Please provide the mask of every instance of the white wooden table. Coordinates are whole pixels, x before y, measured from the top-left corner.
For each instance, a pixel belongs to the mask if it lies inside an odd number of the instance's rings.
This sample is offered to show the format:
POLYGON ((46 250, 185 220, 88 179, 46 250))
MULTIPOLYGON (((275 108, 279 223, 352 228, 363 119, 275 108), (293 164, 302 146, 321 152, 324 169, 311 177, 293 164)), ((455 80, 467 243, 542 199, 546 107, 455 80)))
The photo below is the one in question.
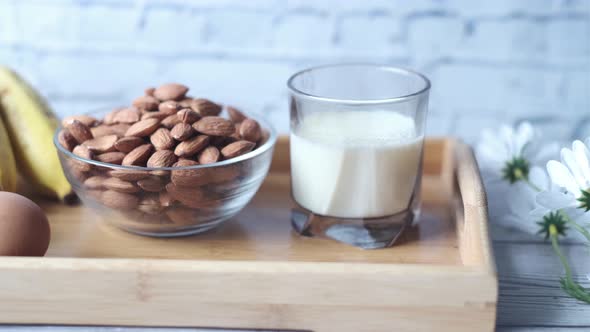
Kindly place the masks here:
MULTIPOLYGON (((550 245, 541 238, 496 226, 492 222, 492 234, 500 284, 497 326, 497 331, 529 332, 533 331, 548 332, 562 331, 567 332, 575 332, 590 331, 590 307, 570 298, 560 289, 558 280, 563 273, 557 258, 553 253, 550 245)), ((0 326, 0 332, 22 332, 26 331, 47 332, 165 332, 205 332, 224 332, 220 330, 156 328, 87 327, 37 326, 6 326, 0 326)), ((574 266, 577 279, 587 288, 590 284, 586 276, 590 271, 590 250, 580 243, 566 243, 562 248, 571 261, 578 261, 574 266)))
MULTIPOLYGON (((581 331, 590 331, 590 306, 568 297, 561 289, 559 285, 559 279, 563 274, 562 268, 549 243, 544 241, 541 237, 529 235, 499 227, 494 227, 492 222, 492 234, 500 285, 497 323, 498 331, 564 331, 568 332, 581 331)), ((590 250, 584 243, 562 243, 562 249, 569 259, 576 278, 583 286, 589 287, 590 283, 586 277, 590 272, 590 250)))

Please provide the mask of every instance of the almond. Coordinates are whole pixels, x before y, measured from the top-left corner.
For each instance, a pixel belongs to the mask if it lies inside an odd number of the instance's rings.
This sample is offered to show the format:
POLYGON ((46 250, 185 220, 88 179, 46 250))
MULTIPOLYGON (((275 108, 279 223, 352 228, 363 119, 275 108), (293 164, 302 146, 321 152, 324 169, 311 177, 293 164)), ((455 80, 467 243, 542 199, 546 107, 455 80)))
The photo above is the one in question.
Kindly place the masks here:
MULTIPOLYGON (((72 151, 73 154, 77 156, 85 159, 92 160, 93 158, 93 153, 86 147, 82 145, 77 145, 72 151)), ((83 161, 72 159, 70 165, 71 166, 81 172, 87 172, 91 170, 92 169, 92 165, 87 163, 83 161)))
POLYGON ((150 177, 148 178, 139 180, 137 183, 138 186, 145 191, 150 192, 158 192, 162 191, 165 187, 166 183, 165 181, 158 177, 150 177))
POLYGON ((177 124, 182 122, 181 121, 180 119, 176 114, 172 114, 165 118, 161 121, 161 125, 166 128, 171 129, 177 124))
POLYGON ((111 128, 114 132, 114 134, 118 135, 119 137, 123 137, 127 131, 130 127, 130 125, 128 124, 114 124, 116 125, 112 125, 111 128))
POLYGON ((113 118, 113 121, 117 123, 124 123, 131 124, 136 122, 140 120, 141 113, 138 108, 133 107, 129 107, 121 110, 116 113, 113 118))
POLYGON ((86 172, 88 171, 80 168, 81 165, 85 165, 85 164, 73 159, 69 159, 67 163, 70 168, 70 174, 73 179, 70 179, 69 175, 68 180, 72 181, 72 185, 73 184, 77 181, 78 182, 82 182, 86 180, 90 175, 86 172))
POLYGON ((209 100, 201 98, 191 100, 190 104, 190 108, 197 112, 201 117, 212 116, 216 116, 220 114, 222 110, 221 106, 209 100))
POLYGON ((77 156, 84 159, 91 160, 92 160, 94 156, 93 153, 84 146, 80 145, 78 145, 73 149, 72 153, 77 156))
POLYGON ((150 96, 142 96, 140 97, 135 99, 132 103, 132 105, 140 110, 150 111, 154 111, 157 110, 160 102, 157 98, 150 96))
POLYGON ((147 195, 140 200, 138 206, 138 210, 147 214, 154 215, 160 214, 165 209, 160 204, 158 196, 154 195, 147 195))
POLYGON ((214 146, 210 146, 206 148, 199 154, 198 158, 198 162, 201 164, 210 164, 219 161, 220 155, 220 151, 214 146))
POLYGON ((83 145, 87 147, 91 151, 95 153, 101 153, 114 151, 114 145, 118 138, 117 135, 109 135, 107 136, 103 136, 91 139, 84 142, 83 145))
POLYGON ((66 129, 63 129, 59 132, 58 137, 58 141, 60 145, 64 148, 69 151, 72 151, 75 146, 77 145, 77 141, 76 140, 70 132, 66 129))
POLYGON ((187 96, 179 101, 178 102, 178 106, 179 104, 180 108, 190 108, 190 105, 194 98, 187 96))
POLYGON ((138 187, 134 184, 131 182, 125 181, 121 179, 113 177, 110 177, 103 181, 103 186, 107 189, 119 192, 126 193, 134 193, 140 191, 139 187, 138 187))
POLYGON ((191 124, 195 122, 201 118, 199 114, 189 108, 185 108, 178 111, 177 115, 180 119, 182 123, 191 124))
POLYGON ((100 199, 104 205, 112 208, 126 210, 133 209, 137 207, 139 201, 137 197, 133 195, 127 193, 123 193, 116 191, 110 190, 106 190, 108 191, 103 192, 100 199))
POLYGON ((88 189, 100 189, 104 188, 103 183, 107 178, 108 177, 100 176, 93 176, 91 177, 90 177, 84 181, 84 186, 88 189))
POLYGON ((177 207, 173 209, 166 211, 166 214, 172 223, 178 226, 191 226, 196 224, 201 214, 197 211, 193 209, 177 207))
POLYGON ((194 129, 199 132, 207 135, 218 136, 230 136, 235 133, 235 128, 234 124, 230 121, 221 117, 213 116, 207 116, 194 123, 193 126, 194 129))
POLYGON ((130 181, 137 181, 149 177, 149 172, 147 171, 135 170, 113 170, 109 172, 110 176, 118 178, 123 180, 130 181))
POLYGON ((86 189, 85 192, 86 196, 95 200, 100 200, 103 192, 102 190, 92 189, 86 189))
POLYGON ((159 201, 161 206, 167 207, 172 206, 172 205, 174 202, 174 200, 170 194, 166 191, 161 191, 159 194, 159 201))
POLYGON ((114 124, 116 125, 112 125, 111 128, 114 132, 114 134, 118 135, 119 137, 123 137, 127 131, 130 127, 130 125, 128 124, 114 124))
POLYGON ((241 122, 239 129, 239 134, 242 139, 255 143, 259 141, 261 137, 261 130, 260 126, 256 120, 250 119, 246 119, 241 122))
POLYGON ((173 138, 179 141, 183 141, 189 138, 195 133, 193 128, 190 124, 184 123, 180 123, 176 124, 172 129, 170 133, 173 138))
POLYGON ((107 125, 101 125, 94 127, 90 128, 93 137, 98 137, 110 135, 115 134, 115 132, 111 126, 107 125))
POLYGON ((162 120, 168 116, 168 114, 164 113, 157 111, 159 112, 149 112, 142 114, 141 119, 143 120, 151 118, 156 118, 154 119, 162 120))
POLYGON ((163 113, 164 114, 171 115, 176 114, 177 111, 181 109, 181 107, 178 102, 174 101, 169 100, 171 101, 167 101, 160 103, 158 108, 159 112, 163 113))
POLYGON ((120 165, 125 157, 125 154, 121 152, 108 152, 97 155, 95 158, 97 160, 106 163, 120 165))
POLYGON ((241 123, 239 124, 234 124, 235 128, 235 130, 234 134, 233 134, 228 137, 229 139, 228 141, 227 139, 227 144, 232 143, 236 141, 241 140, 241 137, 239 133, 240 129, 241 123))
MULTIPOLYGON (((171 180, 175 185, 180 186, 198 186, 207 183, 206 174, 202 169, 180 169, 171 171, 171 180)), ((186 159, 182 159, 173 165, 173 167, 186 167, 198 165, 198 162, 191 160, 186 159)))
POLYGON ((210 138, 206 135, 199 135, 183 142, 179 143, 173 153, 179 157, 189 157, 194 155, 206 147, 209 143, 210 138))
POLYGON ((150 140, 156 150, 167 150, 172 149, 176 145, 176 141, 173 138, 169 130, 165 128, 159 128, 150 136, 150 140))
POLYGON ((183 99, 187 92, 188 92, 189 88, 181 84, 175 83, 169 83, 159 86, 154 92, 154 97, 158 99, 163 101, 168 100, 178 100, 183 99))
POLYGON ((115 123, 114 118, 119 111, 123 109, 125 109, 125 107, 116 107, 118 108, 114 108, 110 113, 106 114, 103 120, 103 123, 107 125, 110 125, 115 123))
POLYGON ((149 87, 144 90, 144 94, 147 96, 153 96, 154 94, 155 88, 153 87, 149 87))
POLYGON ((203 192, 200 189, 196 188, 183 187, 175 185, 174 183, 167 183, 166 188, 167 192, 170 193, 171 197, 188 207, 194 208, 198 208, 202 207, 206 205, 205 196, 203 192))
POLYGON ((131 125, 125 124, 116 124, 112 125, 102 125, 95 127, 91 128, 91 131, 94 137, 97 137, 111 135, 116 135, 120 137, 124 136, 125 132, 127 131, 130 126, 131 125))
POLYGON ((208 180, 208 183, 218 183, 235 181, 239 178, 241 166, 231 165, 227 165, 225 166, 213 168, 205 170, 209 173, 205 176, 208 180))
POLYGON ((151 135, 159 126, 160 120, 152 118, 150 119, 142 120, 134 124, 126 131, 125 136, 130 136, 143 137, 151 135))
POLYGON ((79 144, 83 143, 83 142, 93 138, 93 136, 88 126, 79 121, 74 119, 69 122, 66 128, 67 128, 75 139, 79 144))
POLYGON ((82 123, 88 127, 91 127, 95 125, 98 121, 97 119, 91 116, 85 115, 72 115, 74 116, 69 116, 64 118, 61 123, 63 127, 67 127, 73 120, 76 120, 82 123))
POLYGON ((115 149, 121 152, 126 153, 127 153, 139 146, 146 143, 142 138, 136 137, 123 137, 119 139, 114 143, 114 145, 115 149))
POLYGON ((249 152, 255 147, 255 143, 248 141, 242 140, 230 144, 225 147, 221 150, 221 154, 227 159, 230 159, 241 155, 249 152))
POLYGON ((177 156, 172 151, 168 150, 160 150, 153 153, 147 162, 147 167, 155 168, 166 167, 171 167, 177 160, 177 156))
POLYGON ((258 141, 258 146, 260 146, 266 142, 269 138, 270 137, 270 133, 266 130, 262 129, 261 132, 261 138, 259 142, 258 141))
POLYGON ((77 156, 85 159, 92 160, 94 155, 86 146, 81 145, 77 145, 73 150, 73 154, 77 156))
POLYGON ((232 122, 236 123, 240 123, 247 118, 246 117, 241 111, 240 111, 236 108, 231 106, 227 106, 227 112, 232 122))
POLYGON ((153 150, 153 146, 150 144, 145 144, 139 146, 128 153, 122 161, 122 165, 127 166, 144 166, 149 158, 153 150))
POLYGON ((231 136, 233 136, 234 135, 227 137, 216 136, 211 138, 210 144, 218 148, 219 149, 221 149, 227 145, 239 140, 231 136))

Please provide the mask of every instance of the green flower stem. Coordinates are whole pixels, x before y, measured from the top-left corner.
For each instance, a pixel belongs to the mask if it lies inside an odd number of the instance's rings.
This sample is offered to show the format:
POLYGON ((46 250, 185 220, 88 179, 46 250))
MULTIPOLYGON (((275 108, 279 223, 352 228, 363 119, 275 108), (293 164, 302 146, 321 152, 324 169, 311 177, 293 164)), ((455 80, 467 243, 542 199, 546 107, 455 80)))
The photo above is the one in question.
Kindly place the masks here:
POLYGON ((562 210, 559 210, 560 214, 563 216, 567 223, 579 232, 590 242, 590 232, 585 228, 574 221, 569 217, 569 215, 562 210))
POLYGON ((514 167, 512 171, 512 176, 510 182, 513 183, 515 182, 522 181, 529 185, 531 188, 537 192, 541 192, 543 190, 537 186, 530 181, 528 177, 528 164, 523 158, 521 167, 523 167, 522 169, 512 165, 508 165, 505 167, 507 167, 505 172, 509 172, 512 166, 513 167, 514 167))
POLYGON ((537 186, 531 182, 528 178, 529 177, 521 179, 527 184, 534 190, 537 192, 541 192, 542 190, 537 186))
POLYGON ((550 225, 549 229, 552 246, 554 251, 558 257, 561 263, 564 268, 565 274, 565 278, 561 278, 560 282, 563 290, 571 296, 579 300, 590 304, 590 292, 586 289, 577 283, 573 280, 570 266, 566 258, 561 251, 558 242, 558 234, 557 229, 554 225, 550 225))
POLYGON ((554 225, 550 225, 550 237, 552 245, 554 251, 558 257, 564 268, 566 276, 566 279, 570 280, 572 277, 571 273, 571 269, 568 262, 566 258, 561 251, 558 241, 558 235, 556 227, 554 225))

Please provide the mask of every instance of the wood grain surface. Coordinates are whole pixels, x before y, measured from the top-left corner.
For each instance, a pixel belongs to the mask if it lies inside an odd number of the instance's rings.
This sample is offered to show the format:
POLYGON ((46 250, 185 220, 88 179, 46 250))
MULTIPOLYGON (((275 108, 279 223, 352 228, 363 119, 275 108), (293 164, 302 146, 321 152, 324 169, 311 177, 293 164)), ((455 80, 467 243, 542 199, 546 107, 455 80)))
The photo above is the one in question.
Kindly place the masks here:
POLYGON ((290 218, 291 201, 289 197, 289 174, 270 174, 252 203, 240 214, 217 229, 201 235, 181 238, 151 238, 131 234, 102 222, 93 211, 82 206, 66 207, 44 202, 43 207, 50 219, 53 237, 47 256, 56 257, 123 258, 155 258, 213 260, 303 261, 330 262, 399 263, 461 265, 455 230, 447 206, 428 198, 435 195, 441 185, 435 176, 426 177, 424 183, 424 215, 421 222, 404 236, 404 243, 393 250, 383 250, 365 251, 330 240, 303 238, 291 231, 290 218))

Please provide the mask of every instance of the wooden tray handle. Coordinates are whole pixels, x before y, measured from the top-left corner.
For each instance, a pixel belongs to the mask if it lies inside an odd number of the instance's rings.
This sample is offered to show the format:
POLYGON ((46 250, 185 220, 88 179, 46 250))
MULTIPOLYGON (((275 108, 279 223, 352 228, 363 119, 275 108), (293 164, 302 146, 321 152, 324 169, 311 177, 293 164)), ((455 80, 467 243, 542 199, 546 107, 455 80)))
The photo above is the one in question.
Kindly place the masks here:
POLYGON ((460 141, 455 141, 455 172, 458 184, 464 204, 474 207, 478 207, 487 208, 487 199, 484 186, 481 177, 478 165, 472 148, 468 145, 460 141))
POLYGON ((481 177, 475 156, 471 147, 460 141, 454 142, 454 171, 456 182, 454 193, 455 213, 458 238, 461 255, 464 264, 466 265, 487 267, 494 266, 493 261, 492 251, 488 234, 487 201, 485 189, 481 177))

